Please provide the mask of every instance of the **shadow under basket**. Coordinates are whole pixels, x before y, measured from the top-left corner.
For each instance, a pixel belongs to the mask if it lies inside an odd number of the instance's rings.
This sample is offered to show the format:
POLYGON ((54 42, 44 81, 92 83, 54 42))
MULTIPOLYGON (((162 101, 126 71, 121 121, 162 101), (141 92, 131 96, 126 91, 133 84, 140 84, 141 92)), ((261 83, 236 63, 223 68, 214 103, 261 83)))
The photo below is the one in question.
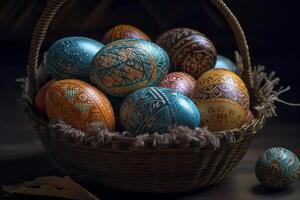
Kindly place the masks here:
POLYGON ((241 57, 239 56, 241 76, 248 88, 251 98, 251 108, 255 113, 255 119, 238 129, 220 132, 212 134, 206 128, 193 130, 183 127, 178 127, 163 135, 156 134, 139 136, 134 138, 130 137, 124 133, 111 133, 100 124, 93 125, 94 136, 87 136, 83 133, 62 122, 52 124, 37 112, 34 105, 34 98, 40 86, 39 65, 38 60, 40 53, 40 49, 51 21, 66 0, 49 0, 36 26, 31 44, 28 67, 28 77, 24 82, 24 90, 21 102, 33 126, 36 130, 42 143, 58 168, 65 174, 80 182, 102 186, 120 190, 139 192, 168 193, 192 190, 202 188, 220 182, 236 166, 246 153, 248 147, 258 130, 262 128, 267 118, 272 117, 275 109, 274 102, 282 91, 275 91, 274 88, 280 80, 275 78, 273 73, 268 76, 264 71, 264 67, 257 67, 252 70, 247 42, 243 31, 238 21, 226 5, 220 0, 209 0, 213 5, 223 14, 234 34, 241 57))

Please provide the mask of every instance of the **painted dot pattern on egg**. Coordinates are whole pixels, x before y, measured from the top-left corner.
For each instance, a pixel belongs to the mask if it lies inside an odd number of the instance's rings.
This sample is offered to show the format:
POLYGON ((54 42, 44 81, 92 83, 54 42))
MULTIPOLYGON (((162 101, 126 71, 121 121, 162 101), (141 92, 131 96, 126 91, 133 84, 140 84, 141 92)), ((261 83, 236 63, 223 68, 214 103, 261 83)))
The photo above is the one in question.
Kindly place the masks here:
POLYGON ((104 47, 104 45, 94 40, 88 38, 82 37, 67 37, 57 41, 50 47, 46 57, 46 61, 48 72, 57 80, 72 78, 83 80, 89 80, 89 69, 91 62, 93 58, 100 49, 104 47))
POLYGON ((169 58, 165 51, 153 43, 148 41, 133 39, 125 39, 110 43, 104 48, 98 52, 93 61, 90 73, 90 81, 103 91, 113 96, 119 97, 123 97, 143 87, 158 85, 161 80, 167 73, 169 69, 169 58))
POLYGON ((106 124, 108 128, 113 131, 115 127, 115 120, 113 110, 111 105, 105 94, 104 94, 92 86, 85 82, 73 79, 67 79, 65 80, 57 81, 49 87, 46 98, 46 107, 48 116, 51 121, 61 120, 73 126, 82 130, 86 130, 93 122, 102 122, 106 124))

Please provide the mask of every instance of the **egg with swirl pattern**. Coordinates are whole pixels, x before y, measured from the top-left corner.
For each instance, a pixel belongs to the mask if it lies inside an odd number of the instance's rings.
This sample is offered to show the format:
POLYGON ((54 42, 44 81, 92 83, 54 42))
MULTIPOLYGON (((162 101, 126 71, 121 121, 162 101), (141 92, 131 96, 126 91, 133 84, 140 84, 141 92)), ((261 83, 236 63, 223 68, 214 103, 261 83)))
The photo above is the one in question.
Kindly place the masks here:
POLYGON ((104 44, 107 44, 114 41, 122 39, 128 39, 133 38, 138 39, 151 40, 145 33, 136 27, 129 25, 125 24, 121 24, 113 27, 104 35, 103 40, 102 40, 104 44))
POLYGON ((211 69, 203 74, 197 81, 196 85, 191 97, 196 104, 198 108, 202 115, 202 126, 208 126, 208 129, 212 131, 222 131, 230 129, 238 128, 244 124, 247 118, 249 107, 250 101, 249 94, 247 88, 241 79, 234 73, 228 70, 222 69, 211 69))
POLYGON ((104 45, 97 41, 89 38, 83 37, 67 37, 59 40, 54 43, 49 49, 46 56, 46 65, 49 73, 53 78, 57 80, 66 79, 78 79, 86 81, 90 80, 89 79, 89 70, 91 62, 93 58, 100 49, 104 47, 104 45))
POLYGON ((123 40, 119 40, 108 44, 98 52, 93 60, 90 71, 90 81, 102 91, 112 96, 119 97, 125 97, 129 94, 137 90, 145 87, 158 85, 163 77, 168 73, 169 67, 169 59, 167 53, 157 45, 149 41, 137 39, 125 39, 123 40))
POLYGON ((91 85, 85 82, 79 80, 73 79, 64 79, 66 80, 61 80, 54 83, 49 86, 46 97, 46 110, 50 121, 54 122, 58 120, 61 120, 70 125, 81 130, 86 131, 92 123, 97 122, 101 122, 105 124, 109 130, 113 131, 115 128, 115 119, 113 109, 110 102, 104 93, 103 93, 91 85))
POLYGON ((182 94, 182 93, 172 89, 159 87, 147 87, 134 92, 127 97, 121 106, 120 115, 121 122, 124 128, 130 132, 135 135, 146 133, 152 133, 156 132, 161 133, 166 133, 170 127, 177 126, 186 126, 192 128, 199 127, 200 121, 200 114, 196 106, 191 99, 182 94))
POLYGON ((206 36, 199 32, 195 30, 186 28, 176 28, 167 31, 163 33, 157 38, 156 43, 160 46, 166 50, 170 58, 171 66, 171 71, 178 71, 185 72, 191 75, 196 79, 200 77, 204 72, 214 67, 216 60, 217 53, 216 49, 213 44, 206 36))

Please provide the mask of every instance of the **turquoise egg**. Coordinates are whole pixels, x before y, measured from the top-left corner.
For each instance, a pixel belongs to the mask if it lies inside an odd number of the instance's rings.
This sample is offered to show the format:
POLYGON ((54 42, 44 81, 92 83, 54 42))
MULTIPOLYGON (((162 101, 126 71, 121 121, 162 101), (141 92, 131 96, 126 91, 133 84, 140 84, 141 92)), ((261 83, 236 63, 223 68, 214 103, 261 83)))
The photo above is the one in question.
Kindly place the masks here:
POLYGON ((166 133, 170 127, 177 126, 186 126, 192 128, 199 127, 200 123, 200 114, 196 106, 191 99, 182 94, 182 93, 172 89, 159 87, 148 87, 139 90, 129 95, 124 101, 121 107, 120 112, 120 119, 122 124, 124 128, 130 132, 135 135, 146 133, 152 133, 156 132, 161 133, 166 133))
POLYGON ((229 70, 236 73, 237 71, 236 65, 229 59, 221 55, 217 55, 217 60, 215 66, 215 68, 220 68, 229 70))
POLYGON ((110 95, 118 97, 125 97, 129 94, 139 89, 151 86, 157 86, 163 77, 168 73, 169 67, 169 58, 166 52, 159 46, 149 41, 138 39, 123 39, 108 44, 96 54, 91 66, 90 75, 90 81, 102 91, 110 95))
POLYGON ((255 171, 257 179, 265 186, 271 188, 283 188, 297 180, 300 174, 300 163, 298 157, 292 152, 284 148, 278 147, 274 148, 271 148, 264 152, 262 156, 257 160, 255 171))
POLYGON ((90 65, 94 56, 95 56, 98 51, 104 47, 104 45, 100 43, 95 40, 83 37, 66 37, 55 42, 49 49, 47 53, 46 59, 46 63, 49 74, 56 80, 67 79, 78 79, 88 81, 89 79, 89 73, 90 65))

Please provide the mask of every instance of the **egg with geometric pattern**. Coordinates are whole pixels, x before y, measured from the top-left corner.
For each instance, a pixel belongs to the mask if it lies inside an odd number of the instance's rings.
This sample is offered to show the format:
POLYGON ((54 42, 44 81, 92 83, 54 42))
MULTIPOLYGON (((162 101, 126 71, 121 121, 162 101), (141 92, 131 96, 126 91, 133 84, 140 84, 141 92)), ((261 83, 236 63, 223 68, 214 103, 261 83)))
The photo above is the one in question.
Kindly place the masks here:
POLYGON ((130 132, 135 135, 146 133, 152 133, 157 132, 161 134, 168 132, 169 127, 178 126, 184 126, 192 128, 199 127, 200 121, 200 114, 195 104, 187 97, 180 92, 172 89, 159 87, 147 87, 134 92, 127 97, 121 106, 120 115, 121 122, 124 128, 130 132))
POLYGON ((163 33, 157 38, 156 43, 166 50, 170 58, 171 66, 171 71, 176 71, 185 72, 191 75, 197 80, 204 72, 214 67, 216 60, 217 52, 212 41, 208 39, 205 35, 195 30, 187 28, 174 28, 176 29, 171 29, 163 33))
POLYGON ((284 148, 280 147, 275 147, 267 150, 260 156, 256 164, 255 171, 256 176, 262 185, 269 188, 273 188, 277 189, 284 188, 293 183, 299 178, 300 172, 300 162, 297 156, 292 152, 284 148))
POLYGON ((165 51, 157 45, 149 41, 138 39, 125 39, 112 42, 108 44, 95 55, 90 70, 90 81, 99 89, 109 95, 117 97, 124 97, 137 90, 146 87, 158 85, 163 77, 168 73, 169 67, 169 57, 165 51))
POLYGON ((91 61, 98 51, 104 47, 104 45, 97 41, 89 38, 83 37, 67 37, 59 40, 52 44, 48 51, 46 55, 46 64, 48 72, 53 78, 57 80, 66 79, 78 79, 86 81, 90 80, 89 79, 89 72, 91 61))
POLYGON ((64 79, 66 80, 61 80, 54 83, 49 86, 46 97, 46 110, 50 121, 54 122, 58 120, 61 120, 70 125, 81 130, 86 131, 92 123, 97 122, 101 122, 105 124, 109 130, 113 131, 115 128, 115 119, 113 109, 110 102, 104 93, 103 93, 91 85, 85 82, 79 80, 71 79, 64 79))
POLYGON ((238 128, 242 126, 246 121, 248 113, 250 103, 250 99, 248 91, 246 86, 239 76, 232 72, 228 70, 222 69, 211 69, 203 74, 197 81, 191 97, 199 109, 202 115, 202 119, 201 126, 207 126, 210 131, 221 131, 238 128))

